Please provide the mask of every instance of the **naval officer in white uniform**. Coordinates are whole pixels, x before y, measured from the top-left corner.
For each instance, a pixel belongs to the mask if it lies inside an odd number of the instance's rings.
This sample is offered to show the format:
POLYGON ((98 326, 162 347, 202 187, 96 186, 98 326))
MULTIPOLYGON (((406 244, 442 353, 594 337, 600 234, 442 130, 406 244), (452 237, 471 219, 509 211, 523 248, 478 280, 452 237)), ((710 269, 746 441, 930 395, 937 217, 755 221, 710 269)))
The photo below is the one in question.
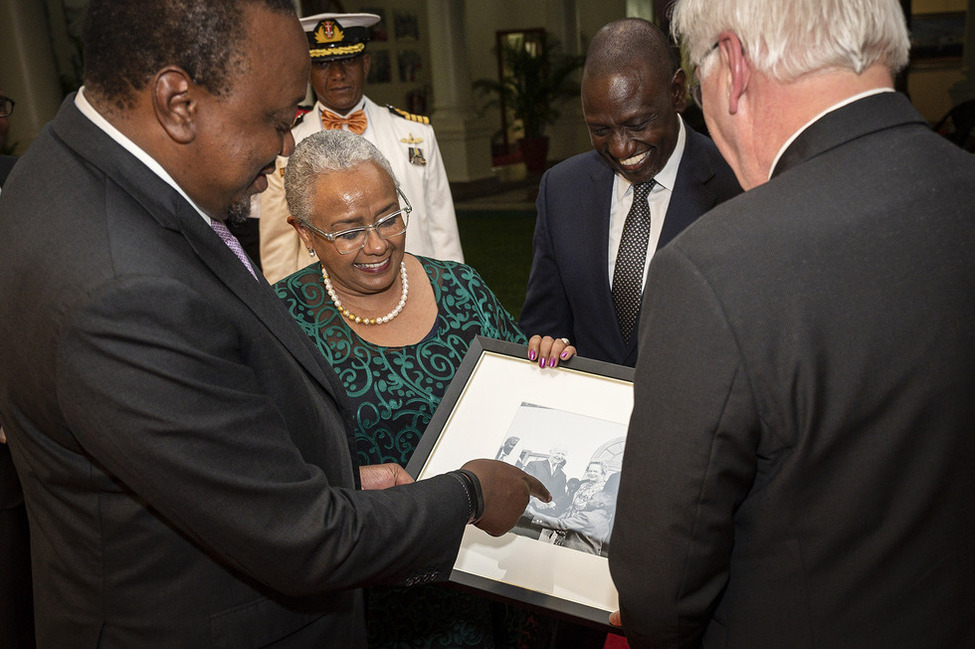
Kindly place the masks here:
MULTIPOLYGON (((301 22, 307 34, 312 65, 310 80, 318 101, 291 130, 296 143, 325 128, 342 128, 360 134, 377 146, 389 160, 404 193, 414 208, 410 221, 406 249, 411 254, 463 262, 463 258, 452 197, 434 131, 427 117, 410 114, 390 106, 379 106, 363 94, 371 60, 366 50, 370 27, 380 20, 376 14, 344 14, 326 13, 303 18, 301 22)), ((287 220, 290 216, 284 197, 283 172, 288 158, 278 157, 277 172, 268 176, 269 188, 260 195, 260 243, 262 271, 272 283, 316 261, 313 252, 304 247, 287 220)))

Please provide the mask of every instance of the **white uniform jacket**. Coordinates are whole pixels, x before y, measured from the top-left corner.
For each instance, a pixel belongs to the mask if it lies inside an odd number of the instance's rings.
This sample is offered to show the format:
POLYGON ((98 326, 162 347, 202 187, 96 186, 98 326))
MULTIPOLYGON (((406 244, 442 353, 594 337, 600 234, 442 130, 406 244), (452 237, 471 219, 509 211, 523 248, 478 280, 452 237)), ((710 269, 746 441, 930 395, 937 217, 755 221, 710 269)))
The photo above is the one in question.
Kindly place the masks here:
MULTIPOLYGON (((406 251, 416 255, 464 262, 451 193, 433 127, 404 112, 395 113, 363 96, 368 125, 362 136, 373 143, 387 157, 404 193, 413 207, 406 239, 406 251)), ((283 173, 288 158, 278 156, 276 172, 268 176, 268 189, 260 195, 260 244, 262 269, 269 282, 277 281, 317 260, 311 256, 287 221, 289 214, 284 196, 283 173)), ((320 118, 323 105, 317 101, 315 107, 291 130, 296 143, 323 129, 320 118)))

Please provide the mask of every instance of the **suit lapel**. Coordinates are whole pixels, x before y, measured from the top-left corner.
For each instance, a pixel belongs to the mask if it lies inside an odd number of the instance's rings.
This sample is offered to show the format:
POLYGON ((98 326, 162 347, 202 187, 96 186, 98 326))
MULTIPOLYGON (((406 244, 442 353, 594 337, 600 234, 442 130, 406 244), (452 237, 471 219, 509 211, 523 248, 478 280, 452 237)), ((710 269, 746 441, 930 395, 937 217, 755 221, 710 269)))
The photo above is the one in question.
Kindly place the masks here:
POLYGON ((285 346, 304 369, 338 402, 344 404, 344 390, 338 386, 338 377, 294 322, 261 275, 256 280, 241 262, 185 198, 84 116, 73 104, 74 95, 70 95, 65 101, 52 127, 56 135, 79 155, 101 170, 144 208, 149 215, 160 227, 180 233, 199 258, 202 265, 214 273, 226 287, 250 309, 269 333, 285 346))
POLYGON ((893 92, 881 92, 861 99, 828 113, 809 126, 793 141, 782 155, 772 173, 773 177, 805 161, 854 139, 882 130, 910 123, 926 124, 904 95, 893 92))
MULTIPOLYGON (((709 185, 715 174, 703 146, 704 136, 685 125, 686 138, 684 151, 679 166, 675 184, 656 249, 658 250, 665 246, 700 216, 714 207, 718 198, 709 185)), ((626 357, 631 360, 636 358, 637 344, 637 336, 633 335, 626 345, 626 357)), ((643 299, 641 299, 640 315, 642 316, 643 299)))
POLYGON ((592 279, 599 282, 594 313, 605 319, 607 331, 611 332, 612 344, 619 357, 629 356, 636 345, 636 336, 633 336, 629 344, 624 341, 615 313, 615 307, 612 297, 608 259, 610 213, 612 206, 615 171, 594 151, 589 153, 591 164, 589 174, 593 189, 591 192, 579 192, 585 199, 582 212, 587 215, 583 242, 595 242, 595 251, 589 243, 578 257, 580 259, 592 260, 589 266, 592 279))
POLYGON ((338 379, 319 351, 313 347, 307 337, 295 323, 262 275, 255 279, 230 249, 204 221, 190 204, 181 199, 177 205, 176 216, 180 230, 203 264, 207 266, 231 292, 235 294, 255 315, 268 332, 284 345, 305 370, 310 374, 334 396, 345 393, 337 384, 338 379))
POLYGON ((686 137, 684 153, 679 166, 674 189, 657 248, 659 250, 668 243, 701 215, 711 209, 717 202, 717 197, 708 184, 716 174, 703 150, 702 143, 703 136, 685 126, 686 137))
MULTIPOLYGON (((595 307, 598 313, 616 314, 612 299, 608 266, 608 256, 610 215, 614 177, 614 172, 595 152, 591 152, 591 164, 589 176, 593 191, 582 191, 578 194, 583 200, 580 210, 584 217, 583 231, 579 233, 582 252, 577 258, 589 260, 590 275, 600 286, 595 307)), ((615 314, 611 317, 615 325, 615 314)))

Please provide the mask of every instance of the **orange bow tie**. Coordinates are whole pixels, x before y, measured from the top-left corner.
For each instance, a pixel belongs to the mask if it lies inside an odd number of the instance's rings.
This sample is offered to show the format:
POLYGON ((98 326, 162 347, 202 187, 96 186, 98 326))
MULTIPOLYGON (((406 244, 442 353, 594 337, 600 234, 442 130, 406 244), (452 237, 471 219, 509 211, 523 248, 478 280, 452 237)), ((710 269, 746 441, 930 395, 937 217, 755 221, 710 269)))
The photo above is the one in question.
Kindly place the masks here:
POLYGON ((367 129, 367 119, 363 110, 361 109, 352 113, 347 117, 342 117, 327 111, 322 111, 321 116, 323 127, 327 130, 334 130, 348 127, 348 130, 360 136, 367 129))

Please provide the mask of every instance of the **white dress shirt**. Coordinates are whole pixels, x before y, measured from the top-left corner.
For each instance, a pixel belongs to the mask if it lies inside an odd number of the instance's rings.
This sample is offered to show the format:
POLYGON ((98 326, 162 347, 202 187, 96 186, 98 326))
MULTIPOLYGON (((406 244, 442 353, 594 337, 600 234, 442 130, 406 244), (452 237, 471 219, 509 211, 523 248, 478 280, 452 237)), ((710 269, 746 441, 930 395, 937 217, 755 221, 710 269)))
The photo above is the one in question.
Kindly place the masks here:
MULTIPOLYGON (((675 186, 678 170, 685 146, 686 138, 685 125, 678 114, 679 131, 674 150, 664 167, 654 178, 656 182, 648 198, 651 215, 651 228, 644 270, 643 280, 640 285, 645 285, 647 270, 658 244, 667 210, 675 186)), ((633 201, 632 184, 617 173, 614 179, 610 219, 608 261, 608 275, 611 287, 625 220, 633 201)))

